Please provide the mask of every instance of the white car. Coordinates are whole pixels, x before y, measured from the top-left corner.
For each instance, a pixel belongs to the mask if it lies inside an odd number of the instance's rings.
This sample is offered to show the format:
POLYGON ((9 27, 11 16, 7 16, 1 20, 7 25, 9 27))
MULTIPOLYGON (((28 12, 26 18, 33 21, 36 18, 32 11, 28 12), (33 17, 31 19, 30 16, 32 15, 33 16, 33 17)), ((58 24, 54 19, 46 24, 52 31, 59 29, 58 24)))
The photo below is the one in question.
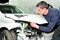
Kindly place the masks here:
MULTIPOLYGON (((44 19, 44 17, 41 15, 41 16, 40 15, 33 15, 33 14, 24 14, 24 12, 20 9, 18 7, 15 6, 11 6, 11 5, 0 5, 0 40, 29 40, 29 38, 27 38, 23 31, 25 31, 28 32, 28 35, 31 35, 31 33, 33 31, 29 30, 30 28, 27 31, 23 29, 25 28, 26 25, 22 25, 21 23, 23 23, 21 21, 25 21, 25 22, 34 22, 39 24, 49 23, 44 19), (19 32, 19 34, 17 34, 16 30, 18 29, 20 32, 19 32), (15 21, 18 20, 18 22, 15 21), (19 30, 22 29, 22 30, 19 30), (35 19, 33 20, 33 19, 35 19), (37 20, 39 20, 37 21, 37 20), (19 22, 20 21, 20 22, 19 22), (16 34, 17 34, 17 35, 16 34), (18 36, 17 36, 18 35, 18 36)), ((33 35, 35 35, 34 33, 37 31, 33 32, 33 35)), ((37 39, 37 36, 36 39, 37 39)), ((35 38, 34 39, 35 39, 35 38)))
POLYGON ((16 34, 17 34, 16 31, 18 29, 20 29, 21 25, 22 27, 21 23, 20 23, 14 22, 16 21, 12 19, 7 17, 6 15, 9 14, 14 14, 12 15, 21 14, 24 12, 22 10, 15 6, 9 5, 0 5, 0 40, 16 40, 17 39, 16 34))

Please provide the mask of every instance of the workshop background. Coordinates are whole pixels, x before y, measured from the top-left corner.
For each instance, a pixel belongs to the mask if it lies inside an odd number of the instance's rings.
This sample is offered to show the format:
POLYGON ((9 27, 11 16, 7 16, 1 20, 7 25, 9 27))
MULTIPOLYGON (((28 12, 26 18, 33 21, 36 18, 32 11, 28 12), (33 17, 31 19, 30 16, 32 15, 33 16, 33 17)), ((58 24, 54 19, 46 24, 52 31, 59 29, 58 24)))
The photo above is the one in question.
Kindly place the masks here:
MULTIPOLYGON (((22 40, 23 39, 26 40, 26 39, 30 39, 30 40, 40 40, 41 39, 41 40, 46 40, 44 38, 46 38, 48 40, 49 38, 53 37, 47 34, 48 36, 47 37, 45 37, 46 35, 43 36, 43 34, 41 35, 41 34, 37 34, 37 30, 34 29, 32 28, 29 28, 30 26, 29 24, 27 24, 28 27, 28 31, 25 30, 24 29, 25 26, 26 26, 26 23, 25 22, 23 23, 23 22, 20 23, 19 21, 16 20, 20 19, 20 17, 21 15, 17 15, 19 13, 15 14, 13 13, 13 15, 11 14, 11 15, 9 14, 8 16, 5 15, 9 13, 7 13, 3 15, 5 19, 7 17, 8 18, 12 19, 13 18, 14 19, 13 21, 14 23, 17 23, 18 26, 16 26, 16 28, 13 29, 13 28, 11 30, 10 29, 6 30, 6 29, 3 29, 3 31, 0 32, 0 33, 2 33, 0 34, 1 36, 0 39, 2 39, 2 40, 6 40, 7 37, 9 40, 13 40, 14 39, 14 40, 17 39, 17 40, 22 40), (22 31, 26 31, 26 34, 28 32, 27 36, 29 34, 30 36, 29 37, 26 37, 26 35, 24 34, 25 32, 22 31), (8 36, 5 38, 5 34, 7 35, 8 34, 8 36), (48 36, 50 36, 48 39, 47 38, 48 36), (18 29, 18 31, 14 29, 18 29), (9 17, 9 15, 11 16, 9 17), (32 34, 34 35, 32 36, 32 34), (12 17, 12 18, 9 18, 12 17), (17 18, 19 18, 17 19, 17 18), (22 28, 20 29, 20 28, 22 28), (6 31, 8 31, 6 32, 6 31), (4 33, 6 33, 4 34, 4 33), (9 33, 11 33, 9 34, 9 33), (9 36, 9 35, 11 35, 9 36), (20 37, 20 36, 22 36, 20 37), (11 15, 12 15, 12 16, 11 15), (16 18, 15 17, 16 17, 16 18), (14 18, 15 18, 15 19, 14 18), (25 24, 25 25, 24 25, 25 24), (21 29, 22 29, 22 30, 21 29), (33 30, 33 31, 32 31, 33 30), (13 32, 12 32, 13 31, 13 32), (21 32, 22 32, 22 33, 21 32), (2 35, 1 34, 2 34, 2 35), (4 34, 4 35, 3 34, 4 34), (2 37, 2 38, 1 38, 2 37)), ((53 6, 53 8, 55 8, 60 10, 60 0, 7 0, 8 2, 7 3, 4 3, 4 1, 6 1, 6 0, 1 0, 0 3, 1 4, 1 1, 3 2, 3 5, 7 4, 7 5, 15 5, 18 8, 19 7, 21 9, 21 11, 24 11, 22 13, 28 13, 28 14, 31 13, 32 14, 32 13, 38 13, 36 12, 36 7, 35 7, 37 3, 41 1, 46 1, 49 4, 53 6)), ((24 15, 22 15, 22 18, 24 15)), ((41 15, 41 18, 43 19, 41 15)), ((8 24, 11 24, 12 22, 8 24)), ((11 28, 8 26, 8 28, 11 28)), ((0 17, 3 18, 1 17, 2 15, 0 17)), ((53 34, 53 33, 50 33, 53 34)), ((13 10, 12 11, 13 12, 13 10)), ((33 19, 32 17, 31 17, 33 19)), ((9 21, 10 22, 10 20, 9 21)), ((8 8, 8 7, 7 7, 8 8)), ((10 11, 10 10, 9 10, 10 11)), ((2 13, 3 14, 3 13, 2 13)), ((3 20, 2 20, 3 21, 3 20)), ((1 22, 0 22, 1 23, 1 22)), ((4 23, 4 22, 3 22, 4 23)), ((6 23, 5 23, 6 24, 6 23)), ((1 24, 0 25, 1 25, 1 24)), ((15 25, 15 24, 14 24, 15 25)), ((11 26, 12 27, 12 26, 11 26)), ((15 26, 14 26, 15 27, 15 26)))
MULTIPOLYGON (((35 7, 35 5, 39 2, 43 0, 41 0, 9 0, 9 4, 12 5, 20 6, 21 9, 25 11, 23 12, 31 13, 33 7, 34 9, 35 7)), ((50 4, 55 8, 59 9, 60 7, 60 0, 44 0, 45 1, 50 4)))

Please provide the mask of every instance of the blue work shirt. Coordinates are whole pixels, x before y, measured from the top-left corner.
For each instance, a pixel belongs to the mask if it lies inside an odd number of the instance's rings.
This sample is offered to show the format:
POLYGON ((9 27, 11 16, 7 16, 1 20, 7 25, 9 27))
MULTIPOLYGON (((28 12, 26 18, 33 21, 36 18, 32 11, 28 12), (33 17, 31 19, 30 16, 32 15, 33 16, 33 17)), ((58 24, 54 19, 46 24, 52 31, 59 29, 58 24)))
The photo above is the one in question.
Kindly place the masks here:
POLYGON ((48 14, 43 16, 46 17, 44 18, 48 21, 48 25, 46 26, 40 26, 39 29, 40 30, 44 32, 51 32, 52 30, 55 26, 56 25, 60 25, 60 11, 57 9, 52 8, 48 8, 48 14))

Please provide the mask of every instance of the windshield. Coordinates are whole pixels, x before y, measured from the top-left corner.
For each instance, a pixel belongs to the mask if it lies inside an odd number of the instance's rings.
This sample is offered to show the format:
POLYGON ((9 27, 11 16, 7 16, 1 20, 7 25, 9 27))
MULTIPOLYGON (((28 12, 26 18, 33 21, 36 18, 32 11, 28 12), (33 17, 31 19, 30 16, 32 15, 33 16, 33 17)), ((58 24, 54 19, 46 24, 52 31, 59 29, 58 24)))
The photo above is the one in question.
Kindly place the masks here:
POLYGON ((3 13, 22 13, 22 11, 15 6, 5 5, 0 5, 0 11, 3 13))

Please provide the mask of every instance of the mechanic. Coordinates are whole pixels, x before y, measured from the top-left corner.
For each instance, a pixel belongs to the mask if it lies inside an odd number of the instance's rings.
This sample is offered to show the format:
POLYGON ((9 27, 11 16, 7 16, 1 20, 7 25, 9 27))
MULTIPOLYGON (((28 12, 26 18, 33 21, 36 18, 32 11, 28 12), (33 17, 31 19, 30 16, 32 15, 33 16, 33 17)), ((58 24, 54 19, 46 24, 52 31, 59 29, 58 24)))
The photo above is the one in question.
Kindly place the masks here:
POLYGON ((58 25, 57 28, 60 24, 60 18, 59 20, 60 16, 60 11, 57 9, 53 8, 49 8, 46 2, 44 1, 39 2, 36 6, 37 10, 37 11, 39 15, 43 15, 48 22, 48 25, 46 26, 40 26, 35 23, 32 22, 30 23, 31 27, 32 27, 44 32, 51 32, 56 26, 57 25, 58 25))

